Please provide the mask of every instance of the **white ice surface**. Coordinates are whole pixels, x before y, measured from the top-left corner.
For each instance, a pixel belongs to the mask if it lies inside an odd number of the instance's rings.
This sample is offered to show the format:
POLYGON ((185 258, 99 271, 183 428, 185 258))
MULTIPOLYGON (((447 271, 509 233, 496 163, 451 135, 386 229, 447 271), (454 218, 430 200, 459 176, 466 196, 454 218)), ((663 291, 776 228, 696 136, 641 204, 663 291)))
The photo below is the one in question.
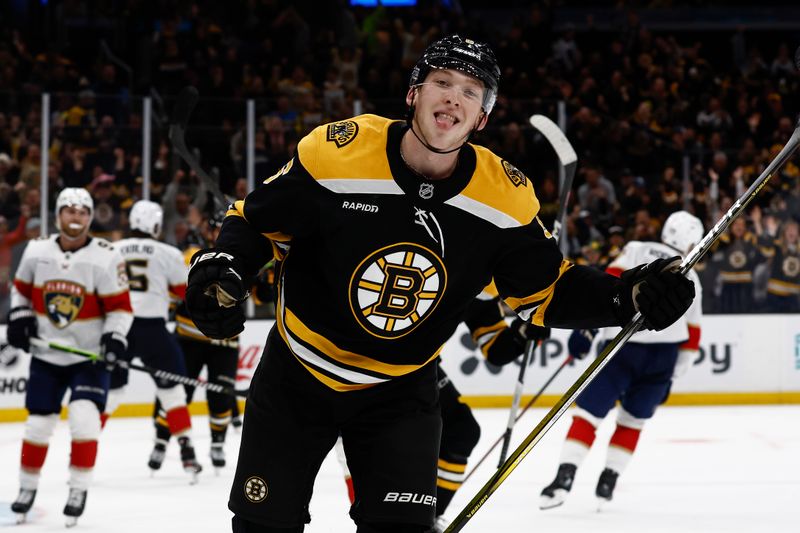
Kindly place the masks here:
MULTIPOLYGON (((593 489, 605 458, 605 449, 613 424, 610 418, 600 429, 595 446, 577 475, 571 496, 561 508, 541 512, 537 507, 539 491, 554 477, 560 448, 571 417, 565 416, 514 471, 462 531, 469 532, 643 533, 672 532, 778 533, 800 531, 800 406, 734 406, 730 407, 666 407, 659 410, 642 435, 636 456, 618 483, 614 500, 598 513, 593 489)), ((198 485, 190 486, 180 467, 176 443, 172 442, 163 468, 151 478, 146 463, 152 442, 152 425, 144 418, 112 418, 102 436, 94 483, 89 493, 86 511, 74 532, 158 533, 230 531, 230 515, 226 505, 240 434, 231 432, 227 446, 230 465, 217 476, 209 464, 207 418, 194 417, 196 448, 205 468, 198 485)), ((15 527, 9 506, 17 492, 21 423, 0 424, 0 528, 15 528, 22 533, 64 531, 63 507, 67 497, 68 427, 61 421, 52 441, 37 498, 27 524, 15 527)), ((338 464, 331 454, 321 468, 311 505, 312 523, 305 528, 308 533, 355 531, 347 513, 346 493, 338 464)), ((484 433, 473 457, 477 460, 502 432, 507 416, 507 410, 476 410, 484 433)), ((456 496, 447 513, 452 519, 490 477, 497 460, 495 452, 456 496)), ((515 429, 515 444, 521 442, 546 411, 530 410, 515 429)))

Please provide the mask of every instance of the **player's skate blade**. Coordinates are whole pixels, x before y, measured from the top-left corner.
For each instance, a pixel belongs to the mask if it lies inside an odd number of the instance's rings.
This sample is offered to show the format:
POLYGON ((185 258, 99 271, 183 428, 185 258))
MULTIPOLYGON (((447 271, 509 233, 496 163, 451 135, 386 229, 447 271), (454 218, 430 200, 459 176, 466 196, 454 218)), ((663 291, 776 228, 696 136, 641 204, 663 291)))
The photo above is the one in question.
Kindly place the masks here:
POLYGON ((599 477, 596 489, 596 496, 598 500, 598 512, 602 510, 613 498, 613 494, 619 474, 613 470, 608 468, 605 468, 599 477))
POLYGON ((559 467, 556 477, 551 484, 544 488, 541 493, 539 506, 541 510, 545 510, 557 507, 563 504, 572 486, 577 468, 574 464, 562 463, 559 467))
POLYGON ((36 495, 36 490, 24 489, 21 488, 17 498, 11 505, 11 510, 16 516, 16 523, 19 524, 25 523, 27 519, 27 514, 31 508, 36 495))
POLYGON ((74 527, 77 523, 78 518, 83 514, 85 507, 87 495, 87 491, 82 489, 70 488, 68 500, 63 512, 66 518, 65 525, 68 528, 74 527))

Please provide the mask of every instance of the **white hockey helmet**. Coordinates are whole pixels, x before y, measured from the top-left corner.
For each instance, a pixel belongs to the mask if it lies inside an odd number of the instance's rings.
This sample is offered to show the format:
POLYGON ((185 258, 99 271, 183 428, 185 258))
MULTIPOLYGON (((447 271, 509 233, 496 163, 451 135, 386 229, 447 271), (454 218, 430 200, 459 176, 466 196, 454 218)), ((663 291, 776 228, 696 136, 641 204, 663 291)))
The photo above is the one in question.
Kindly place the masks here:
POLYGON ((662 242, 674 248, 683 254, 687 253, 703 238, 704 230, 701 220, 686 211, 678 211, 671 214, 664 223, 662 230, 661 238, 662 242))
POLYGON ((60 230, 60 226, 59 215, 62 208, 69 206, 85 207, 89 210, 90 218, 92 218, 94 213, 94 205, 93 200, 90 194, 85 188, 75 187, 67 187, 60 192, 56 200, 55 212, 56 218, 56 227, 60 230))
POLYGON ((154 238, 157 238, 161 231, 163 223, 163 210, 160 204, 147 200, 139 200, 132 206, 129 216, 129 223, 131 230, 137 230, 150 235, 154 238))

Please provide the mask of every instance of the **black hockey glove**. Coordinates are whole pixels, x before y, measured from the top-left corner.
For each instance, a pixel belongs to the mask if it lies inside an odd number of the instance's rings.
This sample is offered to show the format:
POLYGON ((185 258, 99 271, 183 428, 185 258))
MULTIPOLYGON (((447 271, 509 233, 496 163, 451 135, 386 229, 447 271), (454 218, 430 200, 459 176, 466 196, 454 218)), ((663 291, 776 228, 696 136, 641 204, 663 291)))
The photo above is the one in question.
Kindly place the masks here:
POLYGON ((550 338, 551 330, 549 327, 545 327, 537 326, 517 316, 509 326, 514 336, 514 342, 522 352, 528 340, 536 343, 550 338))
POLYGON ((598 329, 583 329, 581 330, 574 330, 568 340, 568 353, 574 358, 580 360, 587 356, 591 348, 594 339, 598 332, 598 329))
POLYGON ((224 339, 236 336, 244 329, 245 316, 241 304, 248 296, 243 278, 243 269, 239 260, 231 254, 213 249, 205 249, 198 252, 193 256, 189 273, 186 294, 186 303, 191 319, 202 333, 212 339, 224 339))
POLYGON ((667 259, 658 259, 648 264, 639 266, 622 273, 621 278, 629 292, 622 295, 622 307, 633 305, 630 316, 634 315, 632 311, 640 311, 644 319, 643 329, 647 329, 659 331, 664 329, 680 318, 687 311, 695 297, 695 291, 694 284, 684 276, 677 272, 681 259, 677 256, 667 259))
POLYGON ((10 310, 8 315, 7 338, 9 344, 26 352, 30 352, 30 339, 37 336, 38 332, 38 325, 35 313, 32 308, 25 306, 20 306, 10 310))
POLYGON ((127 349, 127 339, 123 336, 116 332, 106 332, 101 337, 101 354, 107 370, 111 373, 119 362, 125 360, 127 349))

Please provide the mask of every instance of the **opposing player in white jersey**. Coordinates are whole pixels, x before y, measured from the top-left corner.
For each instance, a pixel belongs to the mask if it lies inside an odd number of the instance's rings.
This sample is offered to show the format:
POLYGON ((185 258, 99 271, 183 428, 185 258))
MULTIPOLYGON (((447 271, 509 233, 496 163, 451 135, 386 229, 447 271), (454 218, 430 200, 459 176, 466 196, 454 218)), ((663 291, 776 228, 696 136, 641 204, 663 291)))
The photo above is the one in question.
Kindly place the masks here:
POLYGON ((21 453, 20 492, 12 507, 21 522, 33 504, 51 436, 58 421, 65 392, 70 391, 68 420, 72 438, 69 471, 69 496, 64 510, 69 528, 83 512, 96 458, 100 429, 100 414, 105 407, 110 376, 106 365, 94 363, 81 356, 37 348, 31 350, 30 339, 36 337, 100 353, 110 362, 123 357, 127 347, 126 336, 133 319, 124 262, 117 249, 105 240, 89 237, 88 232, 93 214, 93 200, 84 188, 66 188, 58 195, 55 212, 59 234, 29 242, 23 254, 14 280, 7 332, 9 344, 32 353, 25 403, 29 414, 25 427, 21 453))
MULTIPOLYGON (((559 468, 555 480, 542 491, 540 505, 543 510, 562 504, 571 488, 576 471, 585 457, 594 441, 597 427, 619 400, 615 431, 610 440, 605 467, 599 478, 595 493, 601 504, 611 500, 617 479, 631 459, 646 421, 652 417, 657 407, 668 398, 672 380, 687 371, 699 347, 702 306, 700 279, 693 270, 687 275, 695 285, 697 296, 683 317, 662 331, 642 331, 635 334, 579 396, 576 402, 577 407, 561 453, 559 468)), ((677 252, 684 257, 703 236, 703 225, 699 219, 683 210, 670 215, 663 225, 662 243, 633 241, 628 243, 607 269, 609 273, 619 276, 624 271, 660 258, 670 258, 677 252)), ((570 355, 580 359, 589 352, 595 330, 575 330, 569 341, 570 355)), ((621 328, 605 328, 602 333, 604 342, 614 338, 621 328)))
MULTIPOLYGON (((166 328, 170 299, 175 298, 182 301, 185 296, 187 269, 181 252, 175 247, 157 240, 162 228, 163 210, 158 203, 140 199, 132 208, 129 217, 131 236, 114 244, 124 259, 129 280, 131 300, 134 318, 128 337, 130 358, 137 357, 149 366, 175 374, 186 375, 186 367, 183 352, 174 337, 166 328)), ((183 386, 160 378, 154 378, 157 388, 156 395, 166 414, 166 420, 172 435, 176 436, 181 448, 181 457, 184 469, 194 478, 202 469, 197 460, 191 441, 191 421, 186 402, 186 394, 183 386)), ((112 374, 108 405, 105 414, 106 419, 119 406, 128 377, 128 370, 117 366, 112 374)))

